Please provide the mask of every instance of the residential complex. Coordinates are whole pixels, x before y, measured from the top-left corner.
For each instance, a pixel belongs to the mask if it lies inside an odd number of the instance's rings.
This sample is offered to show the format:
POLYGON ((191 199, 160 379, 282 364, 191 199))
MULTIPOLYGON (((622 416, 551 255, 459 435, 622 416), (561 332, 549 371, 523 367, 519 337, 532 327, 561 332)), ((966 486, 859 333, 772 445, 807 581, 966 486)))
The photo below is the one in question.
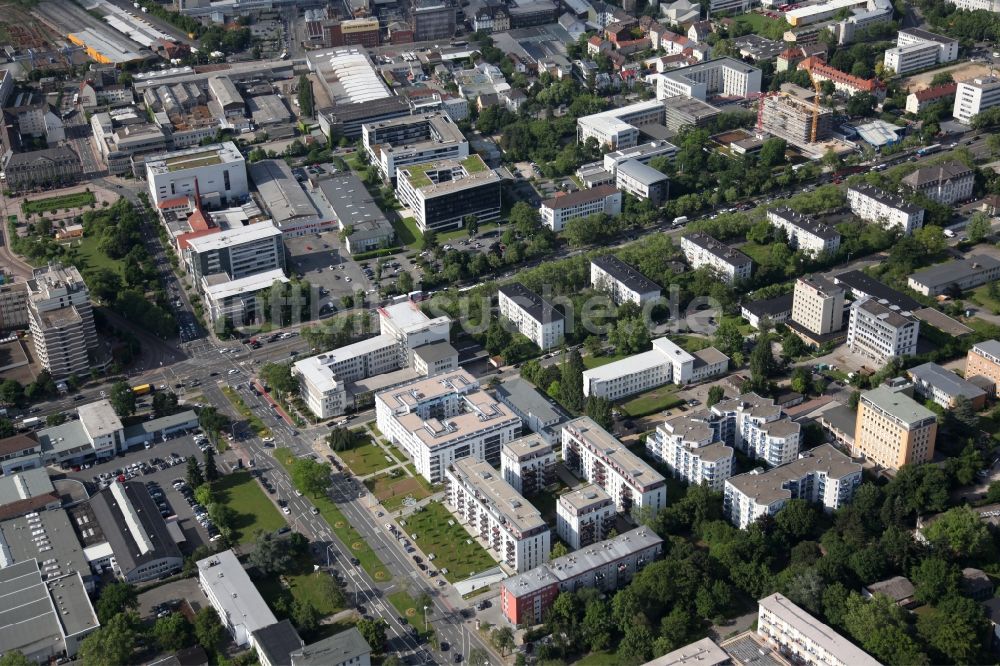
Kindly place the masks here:
POLYGON ((667 505, 666 486, 664 478, 589 417, 583 416, 567 422, 562 428, 562 450, 564 463, 573 473, 591 483, 598 485, 611 496, 619 513, 631 519, 637 511, 642 510, 652 515, 667 505))
POLYGON ((527 497, 537 493, 556 480, 556 455, 554 445, 535 433, 515 440, 502 445, 500 459, 500 470, 505 481, 520 494, 527 497))
POLYGON ((964 376, 968 381, 978 377, 984 378, 994 384, 995 389, 991 397, 1000 396, 1000 342, 993 339, 973 344, 967 355, 964 376))
POLYGON ((662 100, 677 96, 689 97, 708 102, 714 98, 733 99, 746 99, 761 91, 761 70, 737 59, 724 57, 676 69, 657 75, 657 99, 662 100))
POLYGON ((841 236, 835 229, 786 207, 768 210, 767 219, 774 226, 784 231, 791 247, 808 253, 814 256, 824 252, 831 253, 836 251, 840 247, 841 236))
POLYGON ((596 140, 598 147, 617 150, 634 147, 639 143, 640 128, 648 125, 663 124, 665 115, 665 106, 655 99, 582 117, 577 119, 577 141, 583 143, 592 138, 596 140))
POLYGON ((559 495, 556 504, 556 531, 559 537, 574 551, 605 539, 614 527, 617 514, 615 503, 601 487, 594 483, 559 495))
POLYGON ((722 492, 725 480, 731 476, 735 459, 734 450, 720 440, 722 420, 710 411, 704 410, 694 414, 672 417, 661 424, 646 438, 646 448, 653 457, 669 467, 675 478, 681 479, 692 485, 704 485, 717 492, 722 492))
MULTIPOLYGON (((798 64, 798 69, 807 71, 814 82, 830 81, 834 86, 836 91, 848 97, 858 93, 870 93, 878 99, 884 98, 886 86, 882 81, 876 78, 866 79, 841 71, 827 64, 821 57, 813 56, 804 60, 798 64)), ((890 16, 892 11, 890 3, 889 8, 890 16)))
POLYGON ((891 358, 916 355, 920 320, 912 314, 886 302, 868 298, 851 304, 847 337, 847 345, 853 351, 875 362, 879 368, 891 358))
POLYGON ((702 232, 694 232, 681 237, 681 248, 689 264, 694 268, 707 266, 715 270, 725 281, 730 282, 747 279, 751 276, 752 262, 749 257, 738 250, 731 248, 702 232))
POLYGON ((561 195, 542 201, 539 210, 542 222, 547 227, 555 232, 563 231, 567 223, 575 219, 596 215, 606 215, 612 218, 622 213, 622 192, 611 185, 606 184, 561 195))
POLYGON ((686 385, 724 374, 728 367, 729 358, 713 347, 699 350, 692 355, 665 337, 653 340, 651 350, 583 371, 583 391, 585 396, 601 397, 610 400, 619 400, 668 383, 686 385))
POLYGON ((539 392, 532 384, 518 376, 502 380, 494 389, 495 396, 520 417, 529 430, 551 445, 557 444, 559 438, 559 425, 568 418, 555 401, 539 392))
POLYGON ((901 179, 903 184, 937 202, 942 204, 949 205, 969 199, 972 195, 975 177, 975 171, 960 162, 954 161, 949 161, 932 166, 922 167, 901 179))
POLYGON ((649 528, 640 527, 557 558, 533 570, 505 579, 500 586, 500 600, 502 616, 514 626, 536 624, 541 622, 546 612, 560 593, 590 587, 608 593, 621 589, 641 570, 661 554, 663 540, 649 528))
POLYGON ((669 178, 664 174, 643 163, 636 160, 627 160, 617 165, 615 182, 618 189, 640 199, 647 199, 655 206, 659 206, 667 200, 669 193, 669 178))
POLYGON ((817 275, 799 277, 794 286, 791 321, 798 326, 792 329, 804 332, 806 337, 817 339, 839 331, 843 328, 844 310, 844 289, 817 275))
POLYGON ((1000 79, 996 76, 981 76, 970 80, 959 82, 957 86, 953 111, 954 118, 960 122, 967 124, 971 123, 972 118, 984 110, 1000 105, 1000 79))
POLYGON ((401 117, 363 125, 362 130, 363 143, 371 163, 377 166, 383 179, 387 181, 395 181, 396 169, 408 165, 439 161, 445 159, 462 161, 469 156, 469 144, 452 119, 445 112, 401 117))
POLYGON ((917 271, 908 277, 907 286, 921 295, 934 297, 947 292, 959 292, 968 290, 1000 279, 1000 261, 986 254, 970 254, 964 259, 955 259, 917 271))
POLYGON ((471 155, 463 159, 448 159, 397 167, 397 196, 402 203, 410 208, 421 231, 433 230, 437 231, 462 228, 467 217, 474 216, 480 224, 499 218, 501 205, 501 180, 483 161, 478 155, 471 155))
POLYGON ((249 196, 248 180, 245 159, 233 142, 201 146, 150 157, 145 162, 146 175, 152 206, 158 206, 162 201, 184 195, 194 195, 197 189, 203 202, 224 206, 241 203, 249 196))
POLYGON ((530 340, 543 351, 559 345, 563 343, 565 321, 564 316, 544 299, 517 282, 500 285, 498 292, 498 301, 499 313, 502 318, 513 323, 519 332, 530 340))
POLYGON ((794 460, 799 451, 800 445, 801 426, 787 417, 773 399, 764 398, 754 393, 747 393, 733 399, 724 400, 710 407, 712 418, 717 424, 717 439, 757 460, 761 460, 771 466, 777 466, 794 460))
POLYGON ((924 209, 909 203, 903 198, 865 183, 861 183, 847 188, 847 200, 852 212, 863 220, 880 223, 888 228, 899 228, 904 235, 909 235, 923 226, 924 209))
POLYGON ((74 266, 64 266, 60 264, 33 269, 33 277, 27 281, 27 318, 39 363, 55 379, 60 380, 73 375, 89 375, 90 369, 94 367, 99 345, 88 289, 78 269, 74 266))
POLYGON ((862 480, 862 465, 853 461, 830 444, 823 444, 800 454, 794 460, 766 471, 758 469, 731 477, 725 481, 724 496, 724 510, 727 517, 735 526, 745 529, 762 515, 775 515, 793 498, 821 504, 826 511, 833 511, 849 503, 862 480))
POLYGON ((454 460, 445 470, 446 493, 451 510, 461 521, 478 534, 480 539, 499 559, 513 570, 522 573, 548 562, 550 547, 550 531, 539 511, 520 495, 489 463, 469 457, 454 460))
POLYGON ((808 666, 879 666, 880 663, 848 640, 779 593, 775 593, 758 601, 757 635, 776 648, 781 655, 790 661, 808 666))
MULTIPOLYGON (((907 374, 913 383, 915 392, 927 400, 931 400, 945 409, 952 409, 956 404, 957 399, 961 397, 967 400, 973 409, 980 411, 985 407, 987 392, 975 383, 964 379, 955 373, 935 363, 929 362, 907 369, 907 374)), ((975 379, 976 375, 972 375, 969 379, 975 379)), ((987 386, 992 386, 992 382, 987 382, 987 386)))
POLYGON ((463 369, 436 377, 418 380, 375 394, 376 421, 379 429, 390 442, 400 447, 412 460, 417 472, 434 484, 443 481, 446 469, 456 460, 467 457, 485 461, 495 468, 500 467, 502 446, 520 436, 522 423, 520 418, 481 389, 477 380, 463 369))
POLYGON ((632 267, 612 254, 605 254, 591 260, 590 280, 594 288, 609 295, 617 306, 628 301, 642 307, 647 303, 656 303, 660 298, 662 288, 632 267))
POLYGON ((861 394, 857 411, 852 456, 862 456, 884 469, 895 470, 904 465, 928 462, 933 458, 937 429, 936 415, 906 394, 911 385, 893 386, 883 385, 861 394))

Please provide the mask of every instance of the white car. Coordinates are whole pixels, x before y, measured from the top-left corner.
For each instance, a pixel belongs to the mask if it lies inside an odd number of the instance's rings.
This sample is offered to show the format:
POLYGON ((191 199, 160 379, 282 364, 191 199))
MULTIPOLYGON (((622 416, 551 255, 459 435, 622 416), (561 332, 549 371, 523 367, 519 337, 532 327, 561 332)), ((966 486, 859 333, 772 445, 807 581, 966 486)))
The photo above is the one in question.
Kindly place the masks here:
POLYGON ((290 508, 286 506, 282 508, 282 512, 286 515, 290 515, 290 508))
POLYGON ((346 282, 352 282, 352 278, 349 276, 347 276, 344 278, 346 282))
POLYGON ((296 489, 295 491, 295 495, 298 497, 302 497, 303 495, 303 494, 300 490, 296 489))

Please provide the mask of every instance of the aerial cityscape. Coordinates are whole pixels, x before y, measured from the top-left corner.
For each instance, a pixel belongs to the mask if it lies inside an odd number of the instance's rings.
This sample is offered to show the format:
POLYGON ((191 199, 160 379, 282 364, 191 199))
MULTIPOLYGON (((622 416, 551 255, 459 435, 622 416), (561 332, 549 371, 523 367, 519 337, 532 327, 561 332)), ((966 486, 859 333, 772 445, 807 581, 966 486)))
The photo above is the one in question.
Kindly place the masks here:
POLYGON ((1000 664, 1000 0, 0 0, 0 635, 0 666, 385 666, 447 664, 478 666, 900 666, 1000 664))

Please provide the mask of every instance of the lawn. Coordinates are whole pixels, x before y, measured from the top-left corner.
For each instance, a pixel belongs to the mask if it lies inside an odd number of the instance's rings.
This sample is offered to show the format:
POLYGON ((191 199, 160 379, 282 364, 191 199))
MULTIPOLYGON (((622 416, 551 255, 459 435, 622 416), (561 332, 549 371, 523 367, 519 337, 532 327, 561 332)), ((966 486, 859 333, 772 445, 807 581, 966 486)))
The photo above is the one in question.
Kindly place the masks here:
POLYGON ((73 247, 83 261, 83 265, 79 261, 74 263, 83 271, 86 269, 98 269, 105 268, 111 270, 119 275, 123 275, 123 263, 117 260, 111 258, 101 251, 98 246, 99 240, 97 237, 85 237, 81 240, 74 243, 73 247))
POLYGON ((414 250, 419 250, 423 249, 423 236, 416 223, 412 217, 401 218, 398 216, 393 216, 392 225, 397 237, 397 243, 414 250))
POLYGON ((415 542, 427 556, 434 555, 433 565, 440 570, 447 570, 447 574, 443 574, 450 581, 459 581, 465 579, 474 573, 481 572, 494 567, 496 563, 487 551, 475 541, 448 511, 444 506, 437 502, 431 502, 420 510, 406 517, 404 531, 411 536, 415 534, 415 542))
MULTIPOLYGON (((309 499, 318 510, 331 527, 341 542, 347 546, 368 574, 377 581, 382 582, 392 579, 384 565, 369 545, 349 522, 340 510, 328 496, 317 497, 309 495, 309 499)), ((286 448, 276 448, 274 454, 276 459, 286 470, 290 471, 290 467, 296 458, 293 452, 286 448)))
POLYGON ((269 430, 263 423, 248 407, 239 395, 233 389, 228 386, 223 386, 221 390, 234 407, 239 414, 246 419, 248 425, 261 437, 267 437, 271 434, 269 430))
POLYGON ((766 38, 776 40, 782 40, 784 33, 791 29, 791 25, 784 20, 772 19, 761 14, 753 13, 748 13, 735 17, 736 24, 743 24, 749 26, 754 33, 766 38))
POLYGON ((313 563, 308 556, 303 558, 298 567, 299 573, 286 575, 279 577, 271 577, 255 580, 255 585, 268 603, 273 609, 278 599, 286 593, 290 593, 293 598, 301 603, 308 601, 317 609, 322 617, 331 615, 342 609, 335 605, 322 593, 323 587, 319 583, 323 577, 328 577, 329 573, 313 571, 313 563), (288 584, 287 590, 282 583, 282 579, 288 584))
POLYGON ((683 403, 675 394, 678 387, 672 384, 651 390, 621 404, 620 409, 633 418, 649 415, 671 408, 683 403))
POLYGON ((628 355, 604 355, 595 357, 589 355, 581 358, 585 369, 591 369, 599 367, 628 357, 628 355))
POLYGON ((403 506, 404 499, 411 497, 416 501, 430 496, 431 492, 420 483, 420 479, 404 475, 394 478, 387 473, 365 481, 365 485, 371 493, 377 497, 387 511, 394 511, 403 506))
POLYGON ((364 476, 377 472, 392 465, 386 458, 386 453, 382 448, 373 443, 366 433, 356 437, 357 444, 351 449, 335 452, 343 460, 355 475, 364 476))
POLYGON ((286 525, 286 521, 256 482, 248 472, 236 472, 222 477, 212 485, 218 495, 219 501, 237 513, 233 522, 234 538, 241 543, 253 542, 258 531, 273 532, 286 525))
POLYGON ((398 591, 387 595, 388 600, 401 616, 406 618, 409 624, 415 627, 421 632, 425 631, 425 614, 422 604, 404 591, 398 591))
POLYGON ((971 300, 981 306, 989 312, 995 315, 1000 313, 1000 300, 992 297, 989 292, 989 285, 985 285, 973 290, 971 300))
POLYGON ((31 201, 26 201, 22 203, 22 209, 24 213, 29 214, 52 212, 62 210, 85 207, 96 202, 96 198, 92 192, 80 192, 61 196, 52 197, 31 201))
POLYGON ((560 481, 559 488, 552 491, 544 490, 528 497, 528 501, 541 513, 544 520, 551 525, 556 525, 556 510, 558 497, 567 489, 560 481))
POLYGON ((689 353, 693 353, 704 349, 711 346, 711 342, 707 339, 693 336, 681 335, 672 336, 671 340, 680 346, 689 353))
POLYGON ((396 458, 400 462, 406 462, 408 459, 406 455, 397 447, 391 444, 386 445, 392 456, 396 458))

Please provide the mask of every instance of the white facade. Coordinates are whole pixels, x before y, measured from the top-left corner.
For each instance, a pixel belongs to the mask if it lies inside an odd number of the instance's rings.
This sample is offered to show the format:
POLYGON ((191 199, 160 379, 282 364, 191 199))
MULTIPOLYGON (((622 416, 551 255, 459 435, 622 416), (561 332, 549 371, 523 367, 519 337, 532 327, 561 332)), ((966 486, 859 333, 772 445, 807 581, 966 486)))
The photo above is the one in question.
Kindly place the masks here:
POLYGON ((557 459, 553 445, 537 434, 532 434, 507 443, 501 448, 500 467, 502 476, 518 493, 528 496, 540 491, 554 478, 557 459))
POLYGON ((90 354, 98 349, 99 345, 88 288, 76 266, 50 265, 34 269, 32 278, 27 281, 27 317, 38 362, 57 380, 73 375, 87 375, 94 364, 90 354))
POLYGON ((721 492, 725 481, 732 473, 735 455, 734 450, 721 441, 717 418, 708 411, 691 415, 683 415, 669 419, 659 426, 646 440, 646 448, 655 458, 669 467, 674 476, 692 485, 705 485, 714 491, 721 492))
POLYGON ((566 423, 562 430, 563 459, 567 467, 575 474, 600 487, 612 498, 619 513, 631 518, 640 509, 652 515, 667 506, 666 486, 664 477, 628 449, 589 417, 580 417, 566 423))
POLYGON ((539 210, 542 223, 554 232, 562 231, 566 224, 572 220, 598 214, 602 214, 612 217, 619 215, 622 210, 622 193, 611 185, 603 185, 594 188, 586 189, 562 196, 542 201, 539 210))
POLYGON ((844 289, 819 276, 806 276, 798 279, 795 284, 791 319, 814 335, 821 336, 841 330, 843 326, 844 296, 844 289))
POLYGON ((853 351, 872 360, 879 365, 885 364, 890 358, 908 356, 916 354, 920 324, 920 320, 910 313, 890 305, 886 302, 869 298, 857 301, 851 305, 847 339, 847 346, 853 351))
POLYGON ((1000 105, 1000 79, 996 76, 985 76, 958 83, 953 111, 953 117, 961 123, 969 124, 974 116, 987 109, 1000 105))
POLYGON ((539 511, 526 500, 500 476, 498 472, 486 462, 466 457, 455 461, 446 470, 445 476, 449 508, 463 522, 475 531, 481 540, 500 559, 519 574, 548 562, 551 545, 550 531, 539 511))
POLYGON ((618 305, 628 302, 634 303, 641 308, 648 302, 654 303, 660 299, 662 291, 659 286, 630 266, 611 254, 598 257, 591 261, 590 281, 595 288, 611 296, 613 302, 618 305))
POLYGON ((767 219, 774 226, 782 229, 786 233, 791 247, 808 253, 814 256, 824 252, 831 253, 836 251, 840 246, 841 236, 836 230, 824 224, 811 219, 788 208, 768 209, 767 219))
POLYGON ((669 383, 684 385, 723 374, 728 366, 728 358, 712 347, 692 355, 664 336, 652 341, 652 350, 584 371, 583 376, 583 391, 585 396, 601 397, 610 400, 618 400, 669 383))
POLYGON ((958 58, 958 41, 953 39, 925 31, 921 29, 905 29, 898 32, 896 47, 886 50, 884 57, 884 66, 900 74, 953 61, 958 58))
POLYGON ((376 421, 379 429, 388 440, 406 452, 413 462, 417 472, 433 483, 442 482, 446 468, 459 459, 468 457, 489 462, 492 467, 499 466, 502 446, 520 436, 522 421, 505 406, 480 389, 478 382, 465 370, 416 381, 377 393, 375 397, 376 421))
POLYGON ((578 118, 577 123, 577 141, 584 144, 589 138, 594 138, 599 146, 617 150, 636 146, 639 138, 639 127, 651 124, 663 124, 666 110, 660 101, 650 100, 578 118))
POLYGON ((498 293, 498 304, 500 316, 504 319, 513 323, 519 332, 533 342, 543 351, 562 344, 565 324, 563 315, 542 298, 519 283, 513 283, 500 286, 498 293))
POLYGON ((759 601, 757 635, 772 646, 791 662, 808 666, 880 666, 880 663, 830 627, 824 624, 782 595, 776 593, 759 601))
POLYGON ((657 75, 657 99, 662 100, 677 96, 689 97, 705 101, 716 96, 746 98, 761 91, 761 70, 734 58, 722 57, 687 67, 680 68, 657 75))
POLYGON ((848 203, 853 213, 864 220, 881 224, 889 228, 895 227, 900 229, 904 235, 909 235, 923 226, 924 209, 909 203, 900 197, 866 184, 849 187, 847 191, 848 203))
POLYGON ((724 490, 724 511, 730 522, 741 529, 745 529, 762 515, 776 515, 791 499, 801 499, 822 505, 826 511, 833 511, 849 503, 862 480, 862 466, 829 444, 823 444, 800 455, 797 459, 767 471, 758 469, 726 479, 724 490))
POLYGON ((210 604, 216 611, 222 624, 231 635, 235 644, 242 647, 251 645, 253 632, 278 622, 267 604, 257 590, 240 562, 232 550, 227 550, 198 561, 199 585, 210 604))
POLYGON ((157 206, 162 200, 195 193, 196 186, 202 197, 217 197, 223 204, 227 205, 244 201, 250 195, 245 160, 234 142, 225 142, 148 157, 145 162, 146 174, 152 205, 157 206))
POLYGON ((394 179, 398 167, 435 161, 443 159, 463 159, 469 156, 469 144, 449 115, 443 113, 408 116, 362 125, 363 144, 371 163, 377 166, 383 179, 388 181, 394 179))
POLYGON ((948 0, 949 3, 954 5, 957 9, 969 11, 974 11, 981 10, 996 13, 1000 12, 1000 0, 948 0))
POLYGON ((753 393, 748 393, 733 399, 723 401, 712 406, 710 411, 718 420, 718 439, 756 459, 762 460, 772 467, 793 461, 799 452, 801 428, 799 424, 791 421, 773 401, 753 393))
POLYGON ((599 541, 606 539, 614 526, 617 514, 615 504, 609 495, 598 485, 592 484, 563 494, 558 497, 556 509, 556 530, 559 537, 574 551, 578 550, 599 541))
POLYGON ((681 237, 681 248, 688 263, 695 269, 706 266, 715 270, 728 282, 750 278, 752 270, 752 261, 740 251, 725 245, 704 233, 696 232, 681 237))

